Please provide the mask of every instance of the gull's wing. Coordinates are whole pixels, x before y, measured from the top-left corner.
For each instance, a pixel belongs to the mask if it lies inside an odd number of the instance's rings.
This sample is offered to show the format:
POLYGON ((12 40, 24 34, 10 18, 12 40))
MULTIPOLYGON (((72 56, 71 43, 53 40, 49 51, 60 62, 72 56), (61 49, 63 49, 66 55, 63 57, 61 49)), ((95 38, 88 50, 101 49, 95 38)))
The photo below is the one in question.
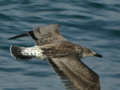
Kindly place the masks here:
POLYGON ((64 83, 67 90, 100 90, 99 76, 93 71, 89 68, 77 58, 73 56, 68 56, 60 58, 55 58, 49 59, 49 62, 55 71, 61 78, 63 82, 64 83))
POLYGON ((37 45, 41 45, 48 44, 61 41, 65 40, 61 35, 59 31, 58 32, 59 27, 58 24, 51 24, 47 26, 37 27, 32 30, 33 31, 26 32, 22 34, 14 36, 9 38, 9 40, 18 38, 27 36, 31 36, 33 40, 34 40, 37 45))
POLYGON ((77 88, 75 88, 73 84, 69 79, 64 73, 62 70, 60 70, 58 66, 50 59, 49 58, 49 62, 52 67, 57 74, 59 77, 60 75, 60 78, 64 84, 64 85, 67 90, 77 90, 77 88))

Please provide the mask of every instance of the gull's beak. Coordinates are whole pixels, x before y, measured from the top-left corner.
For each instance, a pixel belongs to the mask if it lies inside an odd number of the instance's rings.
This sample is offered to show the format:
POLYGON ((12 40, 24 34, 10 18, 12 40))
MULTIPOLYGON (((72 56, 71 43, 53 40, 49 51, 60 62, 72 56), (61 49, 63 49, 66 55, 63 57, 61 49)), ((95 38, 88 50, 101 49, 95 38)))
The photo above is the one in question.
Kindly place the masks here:
POLYGON ((102 58, 103 56, 101 54, 95 53, 94 56, 102 58))

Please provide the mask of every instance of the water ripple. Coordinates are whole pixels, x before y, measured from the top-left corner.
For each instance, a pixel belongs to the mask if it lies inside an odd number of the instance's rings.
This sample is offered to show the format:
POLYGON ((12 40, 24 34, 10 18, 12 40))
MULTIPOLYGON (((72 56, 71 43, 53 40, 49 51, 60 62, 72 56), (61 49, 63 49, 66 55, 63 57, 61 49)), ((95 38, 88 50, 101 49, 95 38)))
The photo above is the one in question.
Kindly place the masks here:
POLYGON ((120 55, 119 56, 120 50, 120 41, 119 43, 120 33, 119 27, 120 20, 119 15, 120 9, 120 0, 88 0, 84 1, 78 0, 53 0, 55 1, 49 0, 10 0, 4 1, 6 0, 0 0, 0 39, 0 53, 1 57, 0 62, 0 89, 3 90, 50 90, 48 89, 55 90, 61 90, 62 86, 59 79, 57 78, 55 74, 50 67, 47 61, 41 61, 33 59, 32 60, 24 61, 20 62, 20 60, 16 60, 11 57, 9 51, 9 45, 13 44, 21 46, 32 46, 33 44, 29 38, 20 39, 9 41, 7 39, 12 36, 16 34, 22 33, 25 31, 33 30, 32 29, 36 24, 45 25, 55 23, 60 24, 60 31, 64 37, 73 42, 90 48, 102 54, 105 57, 100 60, 96 58, 86 58, 85 63, 91 67, 99 74, 101 83, 101 90, 119 90, 120 86, 119 78, 120 74, 119 72, 120 60, 119 61, 120 55))

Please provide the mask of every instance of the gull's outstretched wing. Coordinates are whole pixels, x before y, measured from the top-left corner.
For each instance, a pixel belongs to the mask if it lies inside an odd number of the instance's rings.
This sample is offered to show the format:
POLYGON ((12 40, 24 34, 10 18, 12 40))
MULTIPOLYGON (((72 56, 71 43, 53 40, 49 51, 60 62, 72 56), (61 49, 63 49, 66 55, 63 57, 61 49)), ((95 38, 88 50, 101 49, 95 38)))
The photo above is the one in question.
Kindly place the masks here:
POLYGON ((58 29, 59 29, 59 28, 58 24, 51 24, 47 26, 37 27, 32 30, 33 31, 26 32, 22 34, 14 36, 10 38, 9 39, 9 40, 18 38, 27 36, 31 36, 33 40, 34 40, 37 45, 43 45, 52 43, 61 41, 65 40, 61 35, 58 29))
POLYGON ((74 86, 73 84, 69 79, 64 73, 62 70, 60 70, 58 66, 50 59, 49 58, 49 62, 52 67, 57 74, 59 77, 60 75, 60 78, 64 84, 65 88, 68 90, 77 90, 74 86))
POLYGON ((68 56, 60 58, 55 58, 49 59, 49 62, 55 71, 61 78, 67 90, 100 90, 99 76, 93 71, 89 68, 77 58, 73 56, 68 56))

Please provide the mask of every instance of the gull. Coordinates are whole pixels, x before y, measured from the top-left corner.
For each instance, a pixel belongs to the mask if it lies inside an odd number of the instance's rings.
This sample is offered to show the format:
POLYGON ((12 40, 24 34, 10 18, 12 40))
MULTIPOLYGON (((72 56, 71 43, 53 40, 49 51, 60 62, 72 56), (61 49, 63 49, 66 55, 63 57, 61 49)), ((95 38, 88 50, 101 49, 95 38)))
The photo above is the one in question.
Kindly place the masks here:
POLYGON ((59 29, 59 25, 57 24, 50 24, 46 26, 39 26, 30 31, 26 32, 22 34, 11 37, 8 39, 10 40, 18 38, 30 36, 35 41, 35 45, 31 47, 22 47, 14 45, 13 44, 10 48, 10 51, 11 55, 17 59, 25 60, 28 59, 34 58, 38 58, 41 60, 48 60, 49 63, 60 78, 64 84, 66 90, 100 90, 100 82, 98 74, 96 73, 92 70, 86 65, 81 61, 82 58, 90 56, 102 57, 103 56, 90 49, 79 45, 68 41, 60 34, 59 29))

